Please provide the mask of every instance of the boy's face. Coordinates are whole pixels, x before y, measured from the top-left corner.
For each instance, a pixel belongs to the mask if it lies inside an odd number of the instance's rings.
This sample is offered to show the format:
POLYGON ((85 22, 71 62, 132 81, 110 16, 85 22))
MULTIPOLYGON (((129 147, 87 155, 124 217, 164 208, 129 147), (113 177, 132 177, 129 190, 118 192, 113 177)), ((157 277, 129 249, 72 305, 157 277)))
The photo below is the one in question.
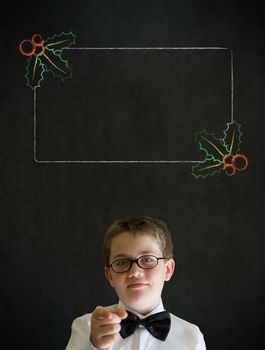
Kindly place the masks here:
MULTIPOLYGON (((145 315, 152 311, 159 304, 164 283, 166 281, 170 280, 174 270, 174 259, 164 260, 158 260, 158 265, 152 269, 142 269, 135 263, 133 263, 129 271, 121 273, 114 273, 111 268, 105 267, 105 275, 111 285, 115 290, 120 300, 129 307, 139 313, 145 315)), ((110 263, 120 258, 136 259, 143 255, 152 255, 158 258, 163 257, 162 253, 158 244, 154 238, 148 235, 142 235, 138 234, 134 235, 127 233, 122 233, 112 240, 110 256, 110 263)))

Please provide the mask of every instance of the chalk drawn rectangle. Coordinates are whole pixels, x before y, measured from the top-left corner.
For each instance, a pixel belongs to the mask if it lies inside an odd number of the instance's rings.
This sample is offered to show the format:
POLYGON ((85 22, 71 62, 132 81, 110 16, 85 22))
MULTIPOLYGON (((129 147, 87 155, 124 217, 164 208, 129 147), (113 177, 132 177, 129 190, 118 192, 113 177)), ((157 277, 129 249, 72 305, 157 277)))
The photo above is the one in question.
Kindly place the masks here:
POLYGON ((219 135, 231 119, 231 84, 232 70, 230 50, 219 48, 200 48, 196 49, 186 48, 159 48, 77 49, 65 50, 64 54, 68 59, 73 71, 73 77, 63 82, 48 74, 44 84, 37 92, 35 98, 35 160, 47 162, 183 162, 203 161, 203 158, 194 139, 195 133, 204 128, 219 135))

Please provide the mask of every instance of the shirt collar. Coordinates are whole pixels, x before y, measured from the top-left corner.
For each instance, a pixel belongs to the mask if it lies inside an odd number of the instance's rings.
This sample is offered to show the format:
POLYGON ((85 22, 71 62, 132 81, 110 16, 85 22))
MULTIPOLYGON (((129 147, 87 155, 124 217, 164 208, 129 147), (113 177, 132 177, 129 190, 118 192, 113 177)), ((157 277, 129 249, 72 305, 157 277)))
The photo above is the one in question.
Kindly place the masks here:
POLYGON ((150 313, 144 316, 138 313, 137 312, 126 305, 120 300, 119 299, 118 307, 120 307, 134 313, 135 314, 141 319, 145 318, 153 314, 160 312, 165 311, 162 300, 161 298, 160 301, 157 307, 153 309, 150 313))

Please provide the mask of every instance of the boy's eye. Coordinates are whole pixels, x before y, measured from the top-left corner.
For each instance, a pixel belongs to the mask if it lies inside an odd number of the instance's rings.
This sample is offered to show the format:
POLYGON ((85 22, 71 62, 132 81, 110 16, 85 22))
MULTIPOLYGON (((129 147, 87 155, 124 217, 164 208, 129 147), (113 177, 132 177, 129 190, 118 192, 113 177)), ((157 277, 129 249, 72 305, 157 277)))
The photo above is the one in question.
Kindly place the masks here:
POLYGON ((127 260, 119 260, 115 262, 114 265, 118 267, 127 266, 130 262, 127 260))
POLYGON ((141 261, 145 262, 149 262, 153 260, 151 257, 145 257, 141 259, 143 260, 141 261))
POLYGON ((152 256, 143 256, 142 258, 141 256, 140 262, 141 264, 148 265, 152 265, 156 263, 156 258, 152 256))

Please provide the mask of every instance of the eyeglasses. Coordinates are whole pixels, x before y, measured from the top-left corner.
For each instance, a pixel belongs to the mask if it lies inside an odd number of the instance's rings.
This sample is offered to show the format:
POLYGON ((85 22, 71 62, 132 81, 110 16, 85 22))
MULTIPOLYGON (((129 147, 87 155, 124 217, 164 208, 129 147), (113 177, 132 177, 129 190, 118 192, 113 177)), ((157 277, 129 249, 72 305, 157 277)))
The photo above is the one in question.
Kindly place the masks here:
POLYGON ((152 255, 143 255, 136 259, 118 259, 106 266, 111 268, 113 272, 120 273, 126 272, 130 270, 133 263, 136 262, 136 263, 140 268, 145 269, 151 269, 157 266, 158 265, 158 261, 162 259, 168 259, 164 257, 161 257, 158 258, 152 255))

